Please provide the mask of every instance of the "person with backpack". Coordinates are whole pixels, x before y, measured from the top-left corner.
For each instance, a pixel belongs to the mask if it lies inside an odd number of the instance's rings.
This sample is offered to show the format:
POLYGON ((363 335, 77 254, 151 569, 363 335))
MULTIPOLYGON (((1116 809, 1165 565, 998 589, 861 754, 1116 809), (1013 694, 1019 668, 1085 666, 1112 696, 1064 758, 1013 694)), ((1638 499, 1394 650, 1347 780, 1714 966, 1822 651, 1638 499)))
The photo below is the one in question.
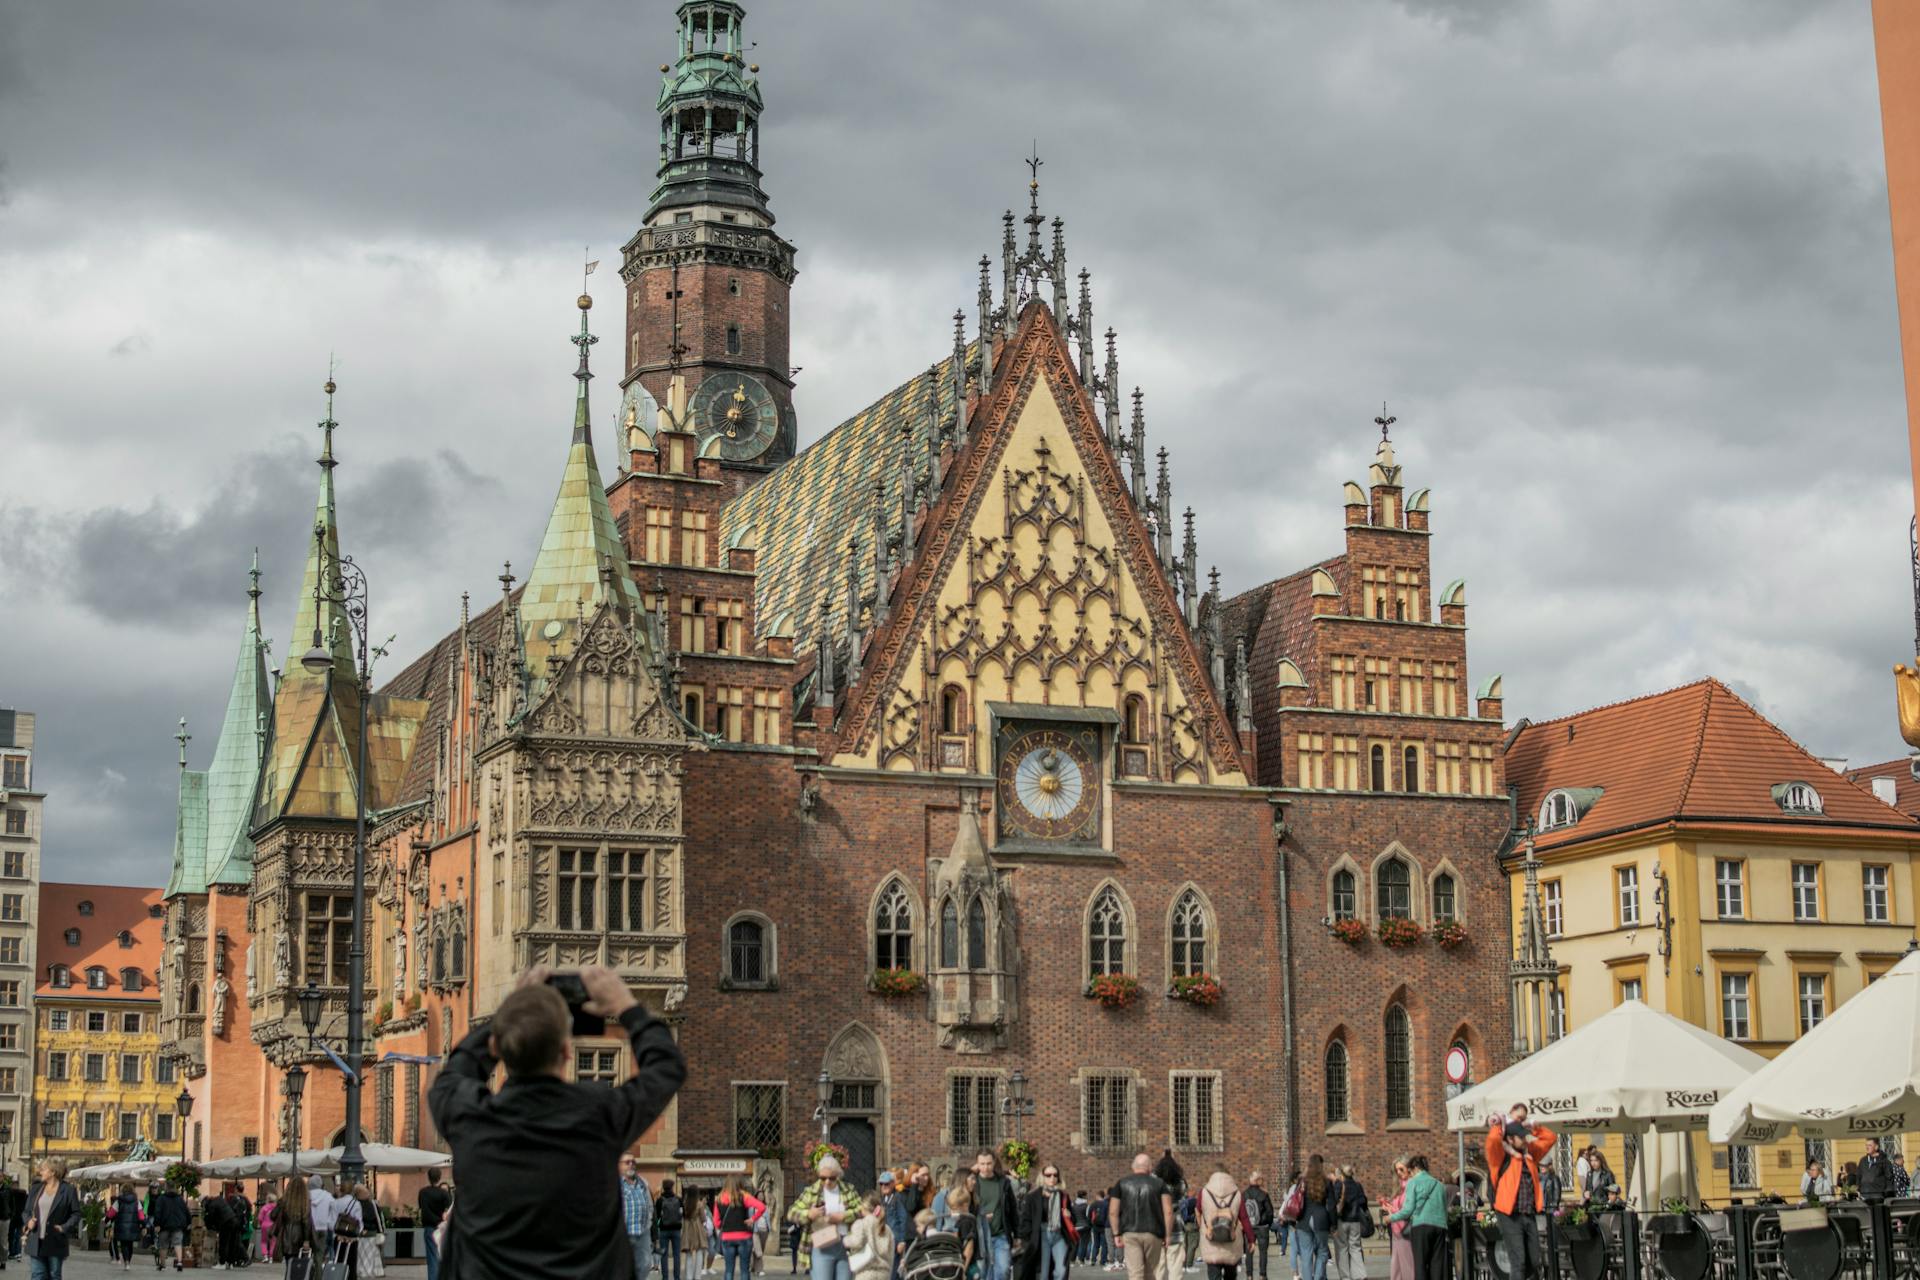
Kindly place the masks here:
POLYGON ((108 1204, 106 1215, 111 1224, 110 1259, 122 1262, 122 1270, 130 1270, 135 1250, 141 1235, 145 1217, 140 1207, 139 1197, 130 1184, 121 1184, 108 1204))
POLYGON ((1089 1212, 1090 1204, 1086 1191, 1082 1190, 1076 1193, 1069 1206, 1076 1235, 1076 1244, 1071 1256, 1073 1261, 1087 1262, 1091 1239, 1089 1212))
POLYGON ((725 1280, 735 1280, 736 1262, 739 1270, 738 1280, 748 1280, 751 1266, 751 1250, 754 1230, 767 1211, 766 1204, 743 1189, 738 1174, 730 1177, 712 1205, 712 1235, 719 1241, 724 1263, 725 1280))
POLYGON ((1089 1237, 1084 1259, 1103 1270, 1117 1269, 1117 1260, 1111 1260, 1108 1239, 1109 1209, 1109 1192, 1103 1188, 1088 1202, 1087 1211, 1089 1237))
POLYGON ((154 1227, 156 1269, 163 1269, 168 1252, 172 1252, 175 1272, 183 1270, 184 1241, 192 1223, 191 1210, 178 1189, 171 1184, 163 1184, 152 1198, 150 1214, 154 1227))
POLYGON ((681 1280, 681 1236, 684 1220, 684 1203, 677 1194, 673 1180, 662 1180, 661 1193, 654 1203, 653 1223, 657 1240, 656 1252, 661 1280, 667 1280, 670 1270, 673 1280, 681 1280))
POLYGON ((1247 1218, 1251 1228, 1247 1239, 1245 1264, 1249 1280, 1266 1280, 1269 1234, 1274 1222, 1275 1211, 1272 1199, 1264 1188, 1262 1174, 1258 1171, 1250 1172, 1243 1194, 1246 1205, 1247 1218))
POLYGON ((1237 1182, 1223 1166, 1218 1165, 1196 1194, 1196 1226, 1199 1237, 1199 1254, 1206 1267, 1208 1280, 1237 1280, 1253 1229, 1248 1215, 1245 1197, 1237 1182))
POLYGON ((1374 1228, 1370 1205, 1364 1188, 1357 1178, 1351 1164, 1340 1165, 1336 1194, 1335 1227, 1331 1243, 1330 1271, 1335 1280, 1367 1280, 1363 1241, 1373 1234, 1374 1228))

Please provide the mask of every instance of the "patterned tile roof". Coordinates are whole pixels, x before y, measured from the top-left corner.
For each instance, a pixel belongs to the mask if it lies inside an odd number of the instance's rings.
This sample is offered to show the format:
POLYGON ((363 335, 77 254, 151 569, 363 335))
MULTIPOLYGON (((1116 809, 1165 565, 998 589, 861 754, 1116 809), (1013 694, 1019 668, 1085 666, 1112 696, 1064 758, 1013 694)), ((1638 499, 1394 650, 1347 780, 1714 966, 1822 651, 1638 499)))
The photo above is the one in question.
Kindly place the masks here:
POLYGON ((921 469, 931 389, 933 422, 946 422, 954 410, 951 354, 837 426, 725 508, 720 521, 721 546, 747 544, 756 547, 756 631, 763 636, 779 628, 793 634, 796 654, 804 654, 819 642, 822 598, 828 603, 827 624, 836 635, 845 625, 848 542, 857 539, 859 593, 870 594, 874 577, 872 537, 878 484, 879 515, 889 533, 898 528, 902 468, 921 469))
POLYGON ((1521 818, 1537 815, 1542 798, 1554 788, 1601 790, 1576 823, 1539 834, 1535 847, 1544 851, 1607 833, 1674 821, 1760 823, 1821 829, 1873 827, 1920 835, 1920 824, 1835 773, 1717 679, 1708 678, 1677 688, 1517 729, 1505 752, 1506 777, 1517 789, 1521 818), (1774 788, 1789 782, 1807 782, 1820 794, 1822 814, 1791 816, 1774 800, 1774 788))

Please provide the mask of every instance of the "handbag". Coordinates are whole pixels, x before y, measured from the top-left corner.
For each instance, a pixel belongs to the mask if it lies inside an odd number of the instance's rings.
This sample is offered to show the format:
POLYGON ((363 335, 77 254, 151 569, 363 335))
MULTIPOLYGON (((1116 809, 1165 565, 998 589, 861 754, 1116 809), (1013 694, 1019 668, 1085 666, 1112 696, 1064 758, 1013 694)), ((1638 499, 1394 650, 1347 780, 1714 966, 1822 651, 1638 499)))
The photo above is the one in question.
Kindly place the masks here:
POLYGON ((1289 1222, 1297 1221, 1304 1210, 1304 1190, 1297 1183, 1290 1191, 1283 1202, 1280 1214, 1281 1220, 1289 1222))
POLYGON ((817 1249, 833 1247, 841 1243, 839 1228, 832 1224, 826 1224, 813 1230, 810 1236, 811 1247, 817 1249))
POLYGON ((876 1244, 870 1230, 866 1240, 859 1248, 852 1252, 849 1258, 849 1267, 852 1272, 857 1273, 872 1264, 877 1256, 876 1244))

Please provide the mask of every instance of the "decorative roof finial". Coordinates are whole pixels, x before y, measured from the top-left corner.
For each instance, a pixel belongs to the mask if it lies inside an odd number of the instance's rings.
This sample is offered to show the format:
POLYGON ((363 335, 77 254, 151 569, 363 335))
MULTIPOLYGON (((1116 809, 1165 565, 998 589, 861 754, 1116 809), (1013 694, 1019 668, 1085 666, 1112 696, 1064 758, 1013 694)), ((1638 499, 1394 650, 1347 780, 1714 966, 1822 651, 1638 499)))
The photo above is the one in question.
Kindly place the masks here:
POLYGON ((252 563, 249 572, 250 586, 248 592, 250 599, 257 603, 261 593, 260 585, 261 571, 259 565, 259 555, 258 550, 256 546, 253 550, 252 563))
POLYGON ((1083 386, 1090 389, 1094 386, 1092 322, 1092 306, 1089 271, 1083 267, 1078 274, 1080 287, 1077 316, 1075 326, 1078 343, 1079 371, 1083 386))
POLYGON ((329 375, 323 387, 327 402, 324 419, 318 424, 323 433, 323 451, 318 465, 327 470, 333 469, 337 464, 333 456, 332 445, 333 432, 338 425, 334 418, 333 399, 336 389, 334 373, 338 363, 330 352, 329 361, 329 375))
MULTIPOLYGON (((584 292, 576 299, 581 315, 580 332, 570 340, 579 348, 579 365, 575 375, 578 382, 578 388, 573 436, 573 443, 588 441, 590 436, 588 384, 593 377, 589 365, 589 348, 599 340, 589 332, 588 314, 593 305, 592 297, 584 292)), ((587 264, 587 273, 597 266, 597 261, 587 264)))
POLYGON ((1373 420, 1375 424, 1380 427, 1382 442, 1387 442, 1389 438, 1389 428, 1397 421, 1396 417, 1388 415, 1386 402, 1383 401, 1381 414, 1373 420))
POLYGON ((178 722, 178 729, 175 738, 179 745, 179 767, 184 771, 187 766, 187 742, 191 740, 192 735, 187 732, 187 721, 185 717, 181 717, 178 722))
POLYGON ((502 583, 503 597, 510 597, 513 585, 517 578, 512 574, 510 561, 505 561, 503 565, 503 573, 496 579, 502 583))

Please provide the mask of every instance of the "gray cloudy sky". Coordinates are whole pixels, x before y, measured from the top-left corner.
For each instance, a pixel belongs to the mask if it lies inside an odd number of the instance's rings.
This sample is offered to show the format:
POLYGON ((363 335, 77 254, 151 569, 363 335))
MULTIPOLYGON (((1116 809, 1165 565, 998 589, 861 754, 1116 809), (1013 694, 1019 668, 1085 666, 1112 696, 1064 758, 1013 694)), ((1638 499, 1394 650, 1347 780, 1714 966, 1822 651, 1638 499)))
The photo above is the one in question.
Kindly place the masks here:
MULTIPOLYGON (((1093 271, 1098 321, 1120 330, 1123 379, 1144 386, 1152 437, 1172 449, 1176 500, 1198 508, 1202 556, 1235 591, 1338 549, 1341 481, 1362 478, 1386 399, 1410 484, 1433 487, 1436 577, 1468 579, 1474 681, 1504 671, 1509 714, 1539 718, 1717 673, 1818 752, 1875 760, 1900 752, 1887 669, 1911 652, 1903 411, 1871 32, 1860 0, 1195 0, 759 0, 748 8, 766 99, 766 186, 801 262, 792 322, 803 443, 941 354, 1007 204, 1023 200, 1028 143, 1040 142, 1045 212, 1066 217, 1069 257, 1093 271)), ((266 566, 266 625, 283 655, 311 498, 325 362, 339 352, 342 536, 373 578, 377 633, 397 632, 394 669, 456 620, 461 590, 488 598, 501 560, 530 561, 567 446, 580 247, 593 245, 602 330, 617 321, 618 247, 636 228, 652 184, 656 66, 672 54, 672 5, 664 2, 0 3, 0 703, 40 711, 49 878, 161 883, 171 842, 175 718, 188 715, 204 766, 230 679, 252 547, 266 566)), ((598 421, 612 417, 616 378, 595 384, 598 421)))

